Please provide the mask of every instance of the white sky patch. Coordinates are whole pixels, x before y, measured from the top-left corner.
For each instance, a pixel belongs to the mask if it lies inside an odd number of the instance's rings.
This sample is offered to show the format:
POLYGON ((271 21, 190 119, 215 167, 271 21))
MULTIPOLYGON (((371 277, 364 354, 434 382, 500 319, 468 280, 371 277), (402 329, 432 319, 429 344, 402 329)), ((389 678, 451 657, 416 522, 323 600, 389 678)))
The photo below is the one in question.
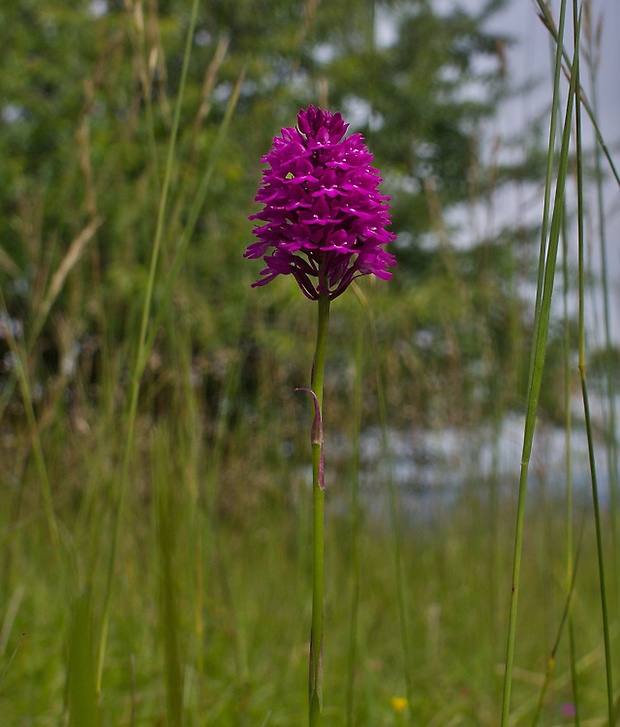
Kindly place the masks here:
POLYGON ((329 43, 319 43, 313 47, 312 52, 313 57, 316 62, 322 65, 326 65, 332 62, 337 56, 337 52, 335 46, 329 43))
POLYGON ((92 16, 98 18, 104 16, 108 13, 109 9, 107 0, 92 0, 89 6, 89 11, 92 16))
MULTIPOLYGON (((506 48, 507 70, 514 89, 531 82, 534 88, 528 93, 515 93, 500 105, 494 120, 484 130, 488 152, 481 148, 485 163, 489 163, 491 154, 498 153, 496 162, 515 161, 524 158, 533 125, 538 124, 542 134, 541 143, 547 144, 552 93, 553 45, 548 31, 539 18, 536 1, 511 0, 504 10, 490 19, 488 29, 515 41, 506 48), (499 140, 499 151, 492 150, 495 140, 499 140), (520 136, 524 140, 512 146, 520 136)), ((620 168, 620 46, 617 42, 617 31, 620 26, 620 2, 616 0, 592 0, 594 25, 602 18, 600 61, 595 80, 598 103, 597 120, 616 166, 620 168)), ((464 245, 468 235, 484 235, 503 225, 525 223, 541 226, 543 185, 513 185, 512 191, 500 192, 492 206, 478 205, 469 210, 457 209, 450 212, 449 220, 462 219, 464 230, 459 236, 458 245, 464 245)), ((603 157, 602 164, 607 180, 604 188, 605 208, 604 222, 607 247, 607 272, 610 285, 612 332, 616 343, 620 342, 620 189, 611 176, 608 163, 603 157)), ((586 180, 586 257, 593 273, 599 276, 601 271, 599 235, 597 229, 595 188, 593 180, 586 180)), ((576 206, 573 178, 568 178, 567 183, 569 246, 570 265, 577 268, 577 253, 575 212, 576 206)), ((601 345, 600 291, 588 293, 588 322, 592 345, 601 345)), ((460 6, 471 12, 478 12, 483 5, 482 0, 442 0, 442 6, 448 9, 460 6)), ((582 115, 585 152, 591 154, 594 144, 592 126, 584 110, 582 115)), ((572 10, 569 6, 565 36, 565 47, 572 54, 572 10)), ((581 79, 587 94, 591 97, 590 78, 582 54, 581 79)), ((563 77, 562 85, 561 116, 565 110, 567 83, 563 77)), ((559 15, 559 0, 549 0, 556 23, 559 15)), ((562 281, 559 277, 555 305, 561 305, 560 289, 562 281)))
POLYGON ((364 126, 368 125, 371 131, 377 131, 381 129, 384 123, 384 119, 381 114, 373 110, 370 103, 364 99, 354 95, 349 95, 343 99, 343 114, 350 126, 350 131, 355 131, 364 126))
POLYGON ((375 42, 378 48, 388 48, 394 45, 398 38, 398 19, 391 13, 387 9, 379 7, 375 16, 375 42))
POLYGON ((0 114, 0 116, 5 123, 12 124, 22 120, 25 118, 25 112, 22 106, 9 103, 2 107, 0 114))

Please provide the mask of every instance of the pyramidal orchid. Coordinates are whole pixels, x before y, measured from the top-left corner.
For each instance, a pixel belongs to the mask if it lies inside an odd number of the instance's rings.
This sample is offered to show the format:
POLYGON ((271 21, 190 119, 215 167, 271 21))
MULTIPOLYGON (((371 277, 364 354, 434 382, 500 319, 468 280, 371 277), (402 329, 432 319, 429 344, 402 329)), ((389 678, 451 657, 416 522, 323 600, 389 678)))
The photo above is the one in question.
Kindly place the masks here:
POLYGON ((259 241, 249 245, 245 253, 246 258, 263 258, 266 265, 254 286, 266 285, 280 275, 293 275, 302 291, 309 299, 318 300, 323 294, 331 300, 341 295, 355 277, 371 274, 386 280, 391 278, 390 267, 395 264, 394 256, 384 249, 395 236, 385 228, 390 222, 388 199, 377 190, 382 178, 372 164, 372 157, 360 133, 344 136, 348 127, 341 115, 310 106, 298 113, 298 127, 281 129, 281 136, 274 137, 272 150, 261 160, 269 167, 263 172, 263 183, 254 199, 265 207, 249 219, 264 222, 253 230, 259 241))
POLYGON ((379 192, 380 175, 372 165, 372 157, 360 133, 345 136, 348 126, 339 114, 310 106, 299 112, 297 128, 283 128, 263 162, 268 166, 263 173, 263 181, 255 199, 264 209, 248 218, 262 222, 253 231, 258 240, 248 247, 243 256, 250 259, 263 258, 265 265, 253 287, 264 286, 280 275, 293 275, 302 292, 310 299, 318 301, 317 337, 310 388, 299 387, 312 395, 314 410, 311 438, 313 470, 313 555, 312 622, 310 642, 309 685, 309 726, 318 727, 322 724, 323 702, 324 532, 323 384, 330 303, 344 292, 355 278, 370 274, 389 280, 395 259, 384 247, 396 237, 386 229, 390 222, 388 198, 379 192))

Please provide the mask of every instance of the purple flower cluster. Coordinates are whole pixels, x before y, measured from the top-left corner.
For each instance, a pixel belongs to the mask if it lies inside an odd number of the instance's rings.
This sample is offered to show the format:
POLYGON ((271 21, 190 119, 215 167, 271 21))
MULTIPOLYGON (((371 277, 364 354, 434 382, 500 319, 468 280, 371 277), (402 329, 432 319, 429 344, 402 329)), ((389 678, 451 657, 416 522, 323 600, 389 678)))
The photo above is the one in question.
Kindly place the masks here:
POLYGON ((264 209, 248 219, 265 222, 253 230, 259 241, 249 245, 243 257, 253 259, 263 257, 266 267, 253 287, 267 284, 280 274, 292 274, 306 297, 315 300, 326 294, 331 300, 342 294, 355 277, 371 274, 386 280, 392 278, 389 269, 397 261, 383 247, 396 237, 385 229, 390 222, 388 198, 378 192, 378 185, 382 181, 377 170, 371 166, 372 156, 359 133, 343 138, 348 127, 341 115, 310 106, 298 113, 298 128, 285 128, 273 139, 273 149, 261 160, 270 166, 263 173, 263 182, 254 201, 264 204, 264 209))

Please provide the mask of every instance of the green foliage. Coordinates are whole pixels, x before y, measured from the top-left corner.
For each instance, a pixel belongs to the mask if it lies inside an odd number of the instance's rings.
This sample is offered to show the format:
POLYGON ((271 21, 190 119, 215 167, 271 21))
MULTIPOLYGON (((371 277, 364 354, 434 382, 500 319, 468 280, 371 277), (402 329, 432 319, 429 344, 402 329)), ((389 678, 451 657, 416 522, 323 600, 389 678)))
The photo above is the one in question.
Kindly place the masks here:
MULTIPOLYGON (((505 89, 502 48, 506 39, 486 33, 481 22, 492 5, 477 17, 456 9, 440 16, 426 1, 317 4, 284 0, 205 3, 200 9, 183 108, 162 251, 161 273, 175 269, 173 288, 159 275, 153 302, 162 327, 157 337, 158 357, 164 366, 173 366, 172 326, 186 329, 193 349, 213 360, 219 350, 237 347, 248 298, 248 284, 259 271, 240 257, 252 234, 247 218, 260 175, 260 160, 279 126, 293 124, 299 106, 318 101, 342 110, 366 136, 392 196, 399 265, 392 290, 400 296, 393 307, 407 309, 408 287, 416 285, 415 298, 431 300, 438 294, 451 305, 438 319, 435 305, 410 311, 400 319, 446 338, 454 330, 484 328, 492 338, 499 328, 487 316, 519 304, 509 291, 514 270, 502 265, 501 254, 470 259, 478 279, 491 275, 499 280, 486 304, 465 291, 474 281, 451 253, 426 245, 437 233, 439 210, 471 198, 471 169, 480 166, 479 130, 505 89), (218 132, 240 75, 244 74, 230 128, 222 140, 218 132)), ((0 191, 0 278, 9 314, 21 322, 35 375, 44 383, 58 375, 70 351, 76 349, 94 384, 110 374, 105 350, 122 352, 136 327, 145 287, 166 147, 179 81, 189 6, 180 0, 155 5, 108 3, 101 14, 86 0, 59 7, 51 2, 9 4, 1 11, 4 72, 1 79, 0 157, 6 160, 5 182, 0 191), (80 252, 39 337, 35 324, 52 277, 66 259, 74 241, 95 221, 99 226, 80 252)), ((271 288, 250 304, 267 315, 281 294, 271 288)), ((277 311, 270 325, 283 332, 293 325, 287 312, 277 311)), ((467 361, 480 357, 479 346, 466 346, 462 354, 467 361)), ((268 348, 260 346, 269 367, 282 365, 268 348)), ((526 323, 515 310, 513 332, 526 323)), ((507 238, 496 243, 498 252, 513 245, 507 238)), ((500 356, 516 344, 498 347, 500 356)))
MULTIPOLYGON (((180 707, 185 724, 229 726, 271 724, 286 727, 304 722, 307 708, 307 644, 310 609, 309 496, 296 460, 282 457, 276 469, 267 471, 261 454, 269 442, 253 433, 244 441, 236 437, 217 486, 219 520, 215 527, 203 495, 210 461, 194 447, 202 435, 188 423, 186 432, 157 430, 153 435, 151 466, 135 467, 121 542, 100 706, 101 724, 172 725, 180 707), (182 705, 176 699, 180 666, 184 685, 182 705), (226 517, 233 499, 236 517, 226 517)), ((431 520, 403 518, 403 577, 408 593, 416 717, 422 722, 496 725, 505 627, 514 508, 510 497, 494 511, 489 488, 471 482, 451 508, 438 508, 431 520)), ((99 432, 99 453, 84 445, 89 436, 66 430, 57 451, 82 452, 57 468, 65 475, 55 499, 67 533, 71 533, 76 575, 94 579, 91 593, 70 599, 59 588, 59 569, 49 565, 49 541, 44 521, 37 518, 32 473, 26 482, 23 521, 6 533, 2 560, 3 668, 8 664, 0 689, 0 709, 7 724, 23 727, 35 723, 50 727, 68 720, 65 677, 69 668, 78 697, 76 724, 87 727, 98 722, 77 719, 93 708, 91 631, 100 614, 100 578, 94 565, 110 545, 101 479, 114 455, 111 433, 99 432), (78 503, 90 500, 90 512, 78 503)), ((326 724, 345 725, 346 673, 354 668, 353 724, 399 725, 389 699, 405 693, 390 535, 384 523, 364 508, 359 543, 351 546, 351 516, 340 506, 349 500, 347 476, 343 471, 330 489, 326 536, 326 724), (361 564, 356 665, 347 662, 354 558, 361 564)), ((514 696, 527 718, 532 715, 539 684, 563 609, 563 512, 542 495, 528 520, 521 613, 522 622, 514 696)), ((579 563, 574 608, 584 720, 600 714, 603 674, 591 524, 587 524, 579 563)), ((545 721, 559 723, 561 704, 570 700, 566 640, 557 655, 555 689, 543 706, 545 721)), ((377 482, 380 499, 385 496, 384 484, 377 482)), ((293 424, 287 418, 278 436, 293 424)))
MULTIPOLYGON (((392 200, 398 270, 389 286, 365 278, 358 288, 371 301, 378 346, 359 353, 359 371, 352 370, 364 308, 354 293, 333 305, 326 377, 326 429, 350 432, 352 401, 359 401, 359 431, 376 424, 383 398, 393 427, 458 425, 474 427, 524 405, 532 306, 521 297, 522 283, 534 279, 532 229, 509 229, 462 247, 453 242, 464 229, 446 214, 473 201, 489 205, 498 188, 539 180, 545 164, 534 143, 518 167, 491 163, 481 147, 482 129, 505 90, 504 38, 486 33, 482 21, 502 3, 491 2, 476 16, 452 9, 441 16, 429 0, 315 2, 311 0, 223 0, 201 3, 185 94, 178 96, 190 4, 185 0, 152 2, 21 0, 0 7, 3 72, 0 76, 0 495, 2 558, 0 565, 0 714, 13 725, 100 724, 299 725, 305 706, 308 605, 307 400, 291 390, 308 383, 316 310, 287 278, 256 292, 248 288, 260 269, 241 258, 252 234, 248 216, 270 140, 309 101, 341 110, 367 138, 392 200), (146 337, 144 369, 135 360, 174 112, 180 100, 181 114, 146 337), (141 374, 136 421, 127 416, 127 394, 135 370, 141 374), (93 637, 107 644, 102 665, 94 663, 93 637)), ((512 503, 480 476, 436 522, 403 521, 402 583, 407 591, 417 700, 410 708, 422 724, 496 724, 502 653, 495 638, 505 625, 512 503)), ((328 518, 326 718, 332 723, 399 725, 389 700, 407 689, 393 571, 387 569, 394 541, 370 508, 361 511, 360 538, 352 544, 347 487, 362 474, 359 463, 334 461, 328 518), (357 663, 348 663, 353 588, 359 588, 357 663)), ((565 553, 560 552, 562 525, 543 496, 524 553, 523 619, 531 627, 517 644, 517 656, 528 677, 515 683, 514 697, 526 712, 533 696, 528 674, 539 674, 566 599, 557 587, 565 553)), ((584 719, 597 716, 601 675, 592 547, 584 546, 576 603, 584 719)), ((541 402, 556 420, 563 416, 562 335, 551 320, 541 402)), ((568 698, 566 661, 560 653, 558 691, 544 706, 549 723, 559 721, 558 698, 568 698)))

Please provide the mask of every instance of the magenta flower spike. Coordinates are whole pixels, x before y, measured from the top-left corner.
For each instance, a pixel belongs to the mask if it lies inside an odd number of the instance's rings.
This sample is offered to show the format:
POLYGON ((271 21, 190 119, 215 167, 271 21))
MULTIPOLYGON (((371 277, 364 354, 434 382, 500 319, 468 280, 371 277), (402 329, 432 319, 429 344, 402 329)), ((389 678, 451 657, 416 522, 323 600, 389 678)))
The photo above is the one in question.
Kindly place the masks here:
POLYGON ((344 137, 348 127, 340 113, 332 113, 310 105, 307 109, 299 111, 297 128, 285 128, 273 140, 273 148, 261 161, 270 166, 263 173, 262 185, 254 199, 265 207, 248 219, 263 221, 253 231, 259 241, 248 246, 243 256, 250 259, 263 258, 266 265, 253 287, 265 285, 280 275, 292 274, 304 294, 313 301, 325 296, 332 300, 342 294, 355 277, 371 274, 385 280, 392 278, 389 268, 397 261, 384 247, 396 237, 385 228, 390 222, 388 198, 377 191, 381 179, 361 134, 357 133, 344 137))

